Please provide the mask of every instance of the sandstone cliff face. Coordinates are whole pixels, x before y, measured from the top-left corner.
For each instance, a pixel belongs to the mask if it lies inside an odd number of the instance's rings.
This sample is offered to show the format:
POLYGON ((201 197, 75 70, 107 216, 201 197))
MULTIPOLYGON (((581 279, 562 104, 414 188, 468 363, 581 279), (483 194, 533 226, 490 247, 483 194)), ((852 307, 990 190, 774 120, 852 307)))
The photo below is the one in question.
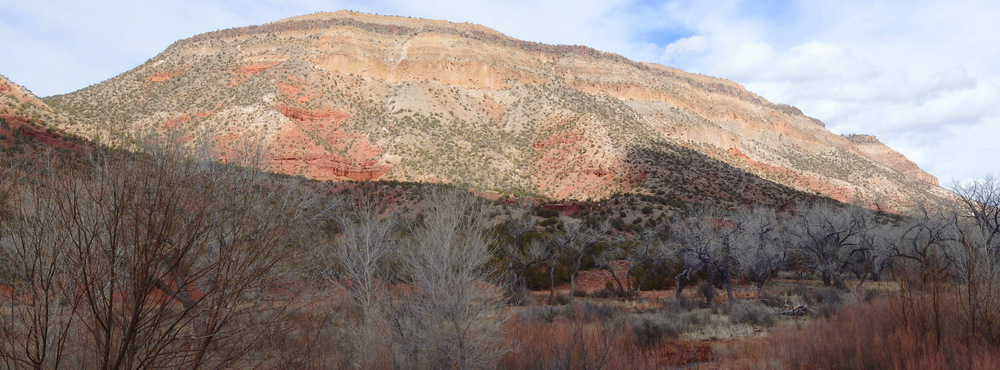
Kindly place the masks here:
MULTIPOLYGON (((912 199, 932 199, 944 194, 925 175, 872 153, 873 149, 828 132, 822 123, 787 105, 774 104, 729 81, 689 73, 659 65, 634 62, 620 56, 580 46, 554 46, 516 40, 478 25, 339 12, 314 14, 262 25, 208 33, 179 41, 143 65, 91 88, 47 100, 61 109, 104 121, 117 132, 134 135, 150 131, 181 131, 185 137, 231 147, 249 136, 265 141, 276 171, 322 179, 378 179, 452 183, 482 190, 539 194, 560 199, 601 198, 617 192, 655 192, 671 186, 665 168, 649 158, 673 159, 698 153, 778 184, 847 201, 889 201, 900 206, 912 199)), ((696 174, 708 184, 732 180, 721 167, 705 165, 712 173, 696 174)), ((741 191, 728 184, 706 192, 741 191)))
POLYGON ((852 142, 859 151, 873 160, 899 172, 933 185, 939 185, 938 180, 936 177, 922 170, 918 166, 903 155, 882 143, 875 136, 869 135, 847 135, 848 140, 852 142))

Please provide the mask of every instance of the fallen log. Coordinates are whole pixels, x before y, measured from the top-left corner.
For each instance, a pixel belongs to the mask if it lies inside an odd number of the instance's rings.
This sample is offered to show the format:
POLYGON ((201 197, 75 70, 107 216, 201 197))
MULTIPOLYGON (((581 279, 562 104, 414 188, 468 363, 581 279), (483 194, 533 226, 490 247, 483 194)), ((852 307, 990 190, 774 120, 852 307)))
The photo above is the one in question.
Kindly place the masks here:
POLYGON ((798 305, 789 309, 778 311, 777 314, 781 315, 798 317, 802 317, 811 315, 815 314, 815 311, 807 306, 803 305, 798 305))

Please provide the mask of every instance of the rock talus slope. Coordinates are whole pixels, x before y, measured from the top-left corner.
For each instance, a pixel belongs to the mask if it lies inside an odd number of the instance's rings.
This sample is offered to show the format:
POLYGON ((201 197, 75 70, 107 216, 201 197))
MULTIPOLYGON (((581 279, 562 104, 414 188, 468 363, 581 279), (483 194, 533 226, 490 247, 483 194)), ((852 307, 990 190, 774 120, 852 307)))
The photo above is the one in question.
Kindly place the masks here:
POLYGON ((939 199, 944 193, 933 178, 892 152, 830 133, 820 122, 787 105, 771 103, 733 82, 628 59, 582 46, 555 46, 517 40, 478 25, 344 12, 312 14, 261 25, 206 33, 182 40, 133 70, 78 92, 46 99, 52 106, 87 117, 124 136, 154 131, 178 132, 184 140, 207 140, 220 146, 222 158, 233 153, 248 136, 265 142, 275 171, 325 180, 394 180, 449 183, 481 190, 542 195, 558 199, 594 199, 621 192, 655 193, 682 199, 710 194, 728 203, 751 202, 786 191, 784 186, 845 201, 892 204, 900 207, 913 200, 939 199))

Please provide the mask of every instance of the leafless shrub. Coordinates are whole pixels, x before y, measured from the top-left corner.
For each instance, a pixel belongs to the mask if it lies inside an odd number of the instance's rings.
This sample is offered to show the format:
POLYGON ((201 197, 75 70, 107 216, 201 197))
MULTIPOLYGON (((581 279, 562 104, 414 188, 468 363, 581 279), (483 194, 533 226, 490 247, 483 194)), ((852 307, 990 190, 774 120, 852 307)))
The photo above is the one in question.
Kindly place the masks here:
POLYGON ((547 305, 543 306, 528 306, 516 311, 514 317, 515 320, 527 322, 547 323, 551 323, 558 317, 564 314, 565 309, 564 308, 568 306, 552 306, 547 305))
POLYGON ((728 315, 733 323, 742 323, 766 327, 772 327, 776 322, 775 314, 773 310, 763 306, 747 304, 738 304, 733 306, 728 315))
POLYGON ((626 320, 591 320, 578 317, 573 319, 555 321, 551 323, 530 322, 514 320, 508 323, 506 332, 509 342, 521 343, 517 350, 505 355, 500 367, 515 369, 543 369, 564 368, 581 369, 630 368, 656 368, 656 359, 645 353, 637 346, 632 332, 626 320))
MULTIPOLYGON (((53 201, 58 195, 58 189, 45 184, 58 174, 48 165, 34 182, 26 178, 15 181, 11 178, 3 179, 0 210, 0 255, 3 283, 0 288, 0 357, 7 368, 30 367, 57 367, 62 364, 73 322, 73 312, 82 298, 73 283, 63 271, 69 262, 67 236, 62 230, 52 230, 59 213, 59 205, 53 201)), ((13 171, 9 169, 0 176, 8 175, 13 171)))
POLYGON ((630 325, 634 333, 637 344, 642 347, 651 347, 660 344, 666 339, 676 339, 689 328, 690 324, 674 317, 669 317, 662 315, 648 314, 640 314, 632 317, 630 325))

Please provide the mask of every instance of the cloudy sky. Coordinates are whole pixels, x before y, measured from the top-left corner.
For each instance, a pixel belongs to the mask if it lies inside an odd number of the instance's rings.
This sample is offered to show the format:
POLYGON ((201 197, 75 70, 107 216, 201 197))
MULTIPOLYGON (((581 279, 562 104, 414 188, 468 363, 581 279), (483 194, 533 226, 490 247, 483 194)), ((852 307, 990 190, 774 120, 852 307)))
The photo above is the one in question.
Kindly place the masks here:
POLYGON ((659 63, 698 73, 734 80, 772 101, 790 104, 821 120, 835 133, 872 133, 941 179, 942 186, 1000 170, 1000 78, 1000 2, 989 0, 924 1, 832 0, 683 0, 669 1, 647 0, 423 0, 271 0, 253 1, 223 0, 0 0, 0 73, 41 96, 66 93, 97 83, 141 64, 177 40, 207 31, 256 24, 313 12, 349 9, 372 13, 479 23, 520 39, 555 44, 582 44, 638 60, 659 63))

